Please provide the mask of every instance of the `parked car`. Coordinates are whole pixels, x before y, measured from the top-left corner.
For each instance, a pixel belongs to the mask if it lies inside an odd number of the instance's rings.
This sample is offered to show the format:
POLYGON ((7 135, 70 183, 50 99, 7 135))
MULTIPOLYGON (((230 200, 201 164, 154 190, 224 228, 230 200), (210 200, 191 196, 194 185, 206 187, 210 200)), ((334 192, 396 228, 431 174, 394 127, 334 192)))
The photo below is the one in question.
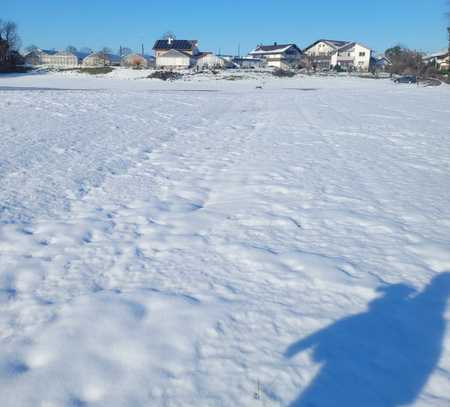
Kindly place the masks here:
POLYGON ((402 76, 395 79, 394 78, 394 83, 399 83, 416 84, 417 82, 417 78, 416 76, 408 75, 406 76, 402 76))

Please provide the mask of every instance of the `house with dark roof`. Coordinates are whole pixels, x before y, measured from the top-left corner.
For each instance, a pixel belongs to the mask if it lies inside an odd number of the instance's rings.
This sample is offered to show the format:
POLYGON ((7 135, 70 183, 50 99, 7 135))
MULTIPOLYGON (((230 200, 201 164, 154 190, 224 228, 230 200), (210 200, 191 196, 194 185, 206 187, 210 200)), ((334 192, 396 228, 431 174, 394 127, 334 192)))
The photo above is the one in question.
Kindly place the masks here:
POLYGON ((381 71, 388 71, 388 70, 392 65, 392 63, 390 59, 383 54, 381 55, 373 56, 372 59, 371 64, 376 70, 381 71))
POLYGON ((272 45, 258 45, 254 50, 249 53, 248 57, 257 59, 264 60, 267 65, 278 68, 285 69, 302 66, 303 60, 303 53, 299 47, 295 44, 279 44, 275 43, 272 45))
POLYGON ((169 37, 169 38, 156 41, 153 47, 155 54, 157 67, 174 69, 181 68, 188 68, 195 64, 196 56, 200 54, 197 45, 198 44, 196 40, 179 40, 169 37))
POLYGON ((349 41, 333 40, 325 39, 321 39, 316 41, 304 49, 303 52, 308 56, 314 67, 320 70, 326 70, 330 69, 331 65, 331 58, 332 54, 342 47, 350 43, 349 41))

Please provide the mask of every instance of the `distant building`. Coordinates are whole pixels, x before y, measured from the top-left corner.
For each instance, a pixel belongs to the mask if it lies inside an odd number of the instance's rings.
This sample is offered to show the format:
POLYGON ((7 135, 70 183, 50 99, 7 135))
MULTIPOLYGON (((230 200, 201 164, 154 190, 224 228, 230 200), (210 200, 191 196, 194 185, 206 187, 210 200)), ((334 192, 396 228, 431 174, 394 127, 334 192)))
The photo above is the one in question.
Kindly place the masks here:
POLYGON ((427 55, 423 58, 424 62, 434 65, 437 69, 442 70, 448 70, 449 68, 449 51, 447 50, 441 50, 443 51, 438 51, 438 52, 427 55))
POLYGON ((120 66, 121 62, 120 56, 113 54, 105 53, 101 52, 98 52, 87 55, 82 61, 82 65, 86 67, 94 67, 115 66, 120 66))
POLYGON ((309 58, 314 67, 319 70, 329 70, 331 67, 331 58, 332 54, 340 48, 344 46, 349 43, 348 41, 332 40, 325 39, 321 39, 306 47, 303 51, 309 58))
POLYGON ((359 43, 355 42, 337 40, 321 39, 304 48, 304 53, 308 56, 313 66, 314 67, 319 70, 328 70, 338 66, 345 70, 349 70, 368 71, 371 64, 372 50, 359 43))
POLYGON ((46 66, 56 68, 67 68, 74 67, 78 66, 78 58, 72 53, 63 51, 49 50, 44 50, 38 49, 31 52, 25 56, 25 62, 27 65, 38 66, 46 66))
POLYGON ((249 57, 264 60, 268 66, 285 69, 300 67, 303 62, 303 53, 299 47, 295 44, 279 44, 275 43, 272 45, 259 45, 254 50, 249 53, 249 57))
POLYGON ((389 58, 388 58, 384 55, 378 55, 380 56, 373 57, 372 60, 371 65, 372 65, 379 71, 387 71, 392 65, 392 63, 389 58))
POLYGON ((367 72, 370 68, 372 57, 372 50, 369 48, 359 43, 351 42, 339 48, 332 53, 331 58, 331 67, 339 67, 347 71, 353 70, 367 72))
POLYGON ((156 66, 156 58, 152 55, 144 54, 144 57, 147 61, 147 66, 150 68, 152 68, 156 66))
POLYGON ((231 61, 207 51, 206 53, 201 53, 196 56, 196 65, 199 69, 203 69, 218 68, 223 69, 229 67, 233 65, 231 61))
POLYGON ((266 66, 266 61, 262 59, 258 58, 233 57, 232 61, 235 67, 243 69, 251 69, 262 68, 266 66))
POLYGON ((76 56, 79 67, 80 66, 82 65, 83 61, 86 57, 90 55, 90 53, 88 52, 81 52, 77 51, 77 52, 72 53, 76 56))
POLYGON ((197 46, 197 41, 193 40, 178 40, 171 38, 160 40, 155 41, 153 49, 155 53, 157 67, 171 69, 179 69, 188 68, 194 65, 196 61, 196 56, 200 53, 197 46))

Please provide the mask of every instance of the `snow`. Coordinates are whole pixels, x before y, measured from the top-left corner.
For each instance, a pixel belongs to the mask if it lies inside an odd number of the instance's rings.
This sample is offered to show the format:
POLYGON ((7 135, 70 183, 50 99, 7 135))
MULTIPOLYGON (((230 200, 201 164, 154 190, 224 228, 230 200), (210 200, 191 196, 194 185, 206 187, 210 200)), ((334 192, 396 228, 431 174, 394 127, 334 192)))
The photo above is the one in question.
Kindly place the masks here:
POLYGON ((0 76, 0 393, 5 406, 221 406, 312 406, 447 406, 450 402, 450 337, 448 333, 450 282, 450 88, 445 85, 435 88, 395 85, 391 81, 336 77, 303 77, 276 79, 267 74, 232 72, 239 80, 204 74, 169 83, 145 78, 146 71, 117 70, 98 78, 72 72, 0 76))

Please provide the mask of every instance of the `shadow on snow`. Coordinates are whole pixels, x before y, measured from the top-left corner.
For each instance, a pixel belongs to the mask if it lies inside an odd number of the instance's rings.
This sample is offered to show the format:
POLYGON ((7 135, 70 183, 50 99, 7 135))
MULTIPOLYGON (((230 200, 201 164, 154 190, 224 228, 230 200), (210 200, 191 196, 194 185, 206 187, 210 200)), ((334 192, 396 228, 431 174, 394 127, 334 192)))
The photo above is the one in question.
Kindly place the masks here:
POLYGON ((384 294, 371 302, 366 312, 344 318, 317 332, 291 345, 284 354, 288 359, 309 348, 313 348, 313 359, 321 365, 321 369, 311 383, 290 406, 293 407, 334 407, 338 406, 353 407, 396 407, 411 403, 418 397, 440 358, 445 331, 444 315, 450 290, 450 272, 437 275, 423 291, 418 293, 412 288, 404 284, 397 284, 385 287, 379 290, 384 294))

